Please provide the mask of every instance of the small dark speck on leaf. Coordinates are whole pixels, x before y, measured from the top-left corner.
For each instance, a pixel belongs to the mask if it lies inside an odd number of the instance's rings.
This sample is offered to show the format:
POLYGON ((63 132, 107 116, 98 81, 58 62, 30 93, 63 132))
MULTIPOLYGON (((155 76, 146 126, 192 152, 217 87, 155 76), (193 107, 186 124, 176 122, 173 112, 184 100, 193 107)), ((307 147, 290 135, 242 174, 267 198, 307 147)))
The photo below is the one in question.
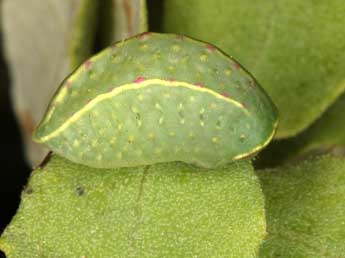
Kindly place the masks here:
POLYGON ((27 186, 26 188, 25 186, 24 193, 28 194, 32 194, 34 191, 32 187, 31 186, 27 186))
POLYGON ((76 192, 78 196, 81 196, 85 194, 85 191, 83 187, 79 186, 76 188, 76 192))

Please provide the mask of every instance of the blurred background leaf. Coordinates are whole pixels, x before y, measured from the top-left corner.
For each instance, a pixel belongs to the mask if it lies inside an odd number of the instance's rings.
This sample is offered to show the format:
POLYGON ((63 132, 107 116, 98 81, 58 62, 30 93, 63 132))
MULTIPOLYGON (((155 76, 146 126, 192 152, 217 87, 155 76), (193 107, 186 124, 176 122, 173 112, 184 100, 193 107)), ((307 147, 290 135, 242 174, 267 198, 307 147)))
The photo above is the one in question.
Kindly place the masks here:
POLYGON ((325 1, 304 0, 254 1, 248 0, 220 0, 216 1, 198 0, 186 0, 182 1, 170 0, 164 0, 163 31, 183 33, 215 44, 238 60, 255 76, 275 102, 280 112, 280 124, 276 137, 281 138, 293 136, 305 129, 325 111, 345 89, 345 35, 343 31, 345 24, 345 6, 343 0, 325 1))
POLYGON ((293 139, 294 144, 298 146, 298 150, 294 150, 292 157, 302 157, 314 151, 321 152, 329 151, 332 149, 336 151, 340 151, 339 155, 343 152, 345 145, 345 101, 345 94, 343 94, 325 113, 322 117, 318 120, 307 130, 297 137, 293 139))
MULTIPOLYGON (((22 129, 22 134, 26 144, 28 158, 32 164, 36 164, 46 155, 47 150, 31 142, 31 134, 34 128, 41 118, 49 101, 60 82, 73 68, 71 64, 76 62, 77 57, 71 56, 71 43, 76 50, 81 44, 78 40, 85 39, 80 35, 79 26, 80 20, 86 20, 90 17, 83 17, 85 9, 92 0, 70 0, 66 1, 52 0, 43 1, 35 0, 5 0, 2 7, 5 55, 9 66, 11 81, 11 90, 15 112, 22 129), (76 31, 79 35, 72 34, 76 31)), ((91 36, 88 36, 89 41, 85 43, 83 51, 90 52, 92 45, 91 36)), ((78 56, 79 60, 84 54, 79 51, 78 56)), ((86 14, 95 16, 94 11, 86 14)), ((92 35, 94 31, 88 31, 92 35)), ((91 16, 92 21, 96 18, 91 16)), ((91 30, 95 27, 90 25, 91 30)))
POLYGON ((306 130, 295 137, 283 140, 277 141, 273 143, 259 154, 258 158, 255 162, 256 167, 271 167, 286 163, 295 163, 305 159, 309 156, 314 156, 332 152, 334 155, 345 156, 345 121, 344 117, 345 103, 345 94, 342 94, 337 100, 327 111, 306 130))
POLYGON ((268 234, 261 248, 259 257, 274 257, 295 258, 299 257, 308 258, 331 258, 342 257, 345 253, 345 247, 344 243, 345 235, 345 224, 344 220, 345 208, 345 160, 336 157, 326 156, 316 158, 306 161, 299 165, 287 167, 279 167, 274 169, 260 170, 257 173, 261 181, 266 202, 266 206, 267 226, 268 234))
MULTIPOLYGON (((0 116, 1 120, 0 133, 0 162, 1 166, 0 177, 0 234, 16 211, 19 203, 19 196, 30 172, 29 168, 25 164, 21 149, 21 142, 19 136, 19 129, 17 125, 13 114, 9 97, 9 79, 7 66, 4 60, 3 45, 2 41, 3 37, 2 27, 0 33, 0 116)), ((0 17, 2 14, 0 11, 0 17)), ((0 252, 0 258, 2 253, 0 252)))
POLYGON ((101 36, 99 40, 103 43, 102 48, 107 46, 112 42, 121 40, 132 36, 139 33, 147 30, 147 24, 146 1, 144 0, 105 0, 100 2, 101 6, 102 6, 101 11, 102 12, 99 17, 100 21, 99 31, 99 35, 101 36))
POLYGON ((255 257, 265 233, 264 199, 259 182, 249 161, 240 161, 223 168, 211 170, 200 169, 180 163, 167 163, 144 167, 113 169, 97 169, 81 166, 54 155, 46 167, 35 170, 23 194, 21 205, 11 224, 6 229, 0 240, 0 246, 8 258, 43 257, 221 257, 255 257))
POLYGON ((42 1, 36 0, 4 0, 2 9, 5 53, 10 70, 12 85, 11 89, 15 111, 22 129, 23 138, 25 139, 26 153, 31 164, 37 164, 47 154, 47 150, 31 141, 32 131, 41 119, 50 99, 62 80, 83 61, 92 54, 113 42, 146 30, 146 9, 145 1, 141 0, 126 1, 122 0, 106 0, 102 1, 92 0, 69 0, 65 1, 53 0, 42 1))
POLYGON ((67 47, 69 51, 70 65, 71 69, 75 69, 85 60, 94 53, 94 44, 97 26, 97 17, 99 13, 100 2, 93 0, 71 0, 78 4, 76 12, 70 25, 70 38, 67 47))

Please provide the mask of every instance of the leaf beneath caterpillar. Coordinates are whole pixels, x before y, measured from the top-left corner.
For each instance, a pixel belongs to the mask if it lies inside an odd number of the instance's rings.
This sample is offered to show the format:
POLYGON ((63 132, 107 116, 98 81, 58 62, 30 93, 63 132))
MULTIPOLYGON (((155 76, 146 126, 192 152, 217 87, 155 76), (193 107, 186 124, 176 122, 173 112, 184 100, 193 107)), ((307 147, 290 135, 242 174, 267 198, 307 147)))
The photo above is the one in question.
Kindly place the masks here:
POLYGON ((73 163, 54 155, 46 167, 34 171, 29 184, 23 192, 22 201, 18 212, 11 224, 5 231, 0 241, 0 247, 6 254, 8 258, 21 257, 144 257, 254 257, 265 232, 264 203, 260 186, 249 162, 241 161, 222 169, 204 170, 180 163, 168 163, 145 167, 105 170, 93 169, 73 163))
POLYGON ((296 167, 281 167, 276 169, 264 170, 259 171, 258 174, 262 184, 266 202, 268 236, 261 249, 259 257, 287 257, 319 258, 326 257, 343 257, 345 250, 344 240, 345 238, 345 224, 344 220, 345 208, 345 160, 329 156, 323 156, 323 157, 307 161, 296 167))

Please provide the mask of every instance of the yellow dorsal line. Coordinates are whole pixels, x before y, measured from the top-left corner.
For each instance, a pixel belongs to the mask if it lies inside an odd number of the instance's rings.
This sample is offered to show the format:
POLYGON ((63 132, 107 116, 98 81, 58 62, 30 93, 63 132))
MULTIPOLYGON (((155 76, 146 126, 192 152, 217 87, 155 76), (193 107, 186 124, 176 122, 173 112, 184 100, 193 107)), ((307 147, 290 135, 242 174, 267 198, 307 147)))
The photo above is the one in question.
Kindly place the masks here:
POLYGON ((139 89, 154 85, 164 86, 169 87, 182 87, 190 89, 195 91, 208 93, 233 105, 239 108, 244 110, 244 112, 248 113, 247 109, 241 103, 236 101, 233 99, 224 96, 210 89, 198 87, 195 85, 184 82, 178 81, 169 81, 158 79, 150 79, 139 83, 135 83, 125 84, 118 87, 107 93, 101 94, 95 98, 77 112, 75 113, 69 118, 59 127, 54 131, 47 135, 35 140, 41 143, 45 142, 57 136, 67 128, 71 124, 77 120, 86 112, 93 108, 97 104, 103 100, 111 98, 129 90, 139 89))

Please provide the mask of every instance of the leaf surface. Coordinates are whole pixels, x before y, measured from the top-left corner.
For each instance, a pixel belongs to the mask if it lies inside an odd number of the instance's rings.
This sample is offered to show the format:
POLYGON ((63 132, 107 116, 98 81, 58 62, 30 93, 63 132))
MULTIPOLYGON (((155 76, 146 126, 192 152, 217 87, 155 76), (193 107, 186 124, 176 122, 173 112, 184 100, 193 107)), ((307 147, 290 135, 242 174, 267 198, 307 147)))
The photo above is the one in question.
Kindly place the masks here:
POLYGON ((316 159, 309 160, 299 165, 258 171, 258 175, 261 181, 266 201, 266 207, 268 235, 262 246, 259 257, 262 258, 266 257, 303 258, 343 257, 345 250, 344 240, 345 238, 345 225, 344 221, 345 207, 345 160, 339 158, 328 156, 323 156, 316 159))
POLYGON ((77 165, 54 155, 46 167, 34 171, 28 185, 23 193, 19 211, 0 239, 0 247, 6 254, 8 258, 21 257, 145 257, 254 257, 265 234, 264 201, 259 183, 248 161, 241 161, 220 169, 204 170, 180 163, 167 163, 144 167, 113 169, 92 169, 81 165, 77 165))

